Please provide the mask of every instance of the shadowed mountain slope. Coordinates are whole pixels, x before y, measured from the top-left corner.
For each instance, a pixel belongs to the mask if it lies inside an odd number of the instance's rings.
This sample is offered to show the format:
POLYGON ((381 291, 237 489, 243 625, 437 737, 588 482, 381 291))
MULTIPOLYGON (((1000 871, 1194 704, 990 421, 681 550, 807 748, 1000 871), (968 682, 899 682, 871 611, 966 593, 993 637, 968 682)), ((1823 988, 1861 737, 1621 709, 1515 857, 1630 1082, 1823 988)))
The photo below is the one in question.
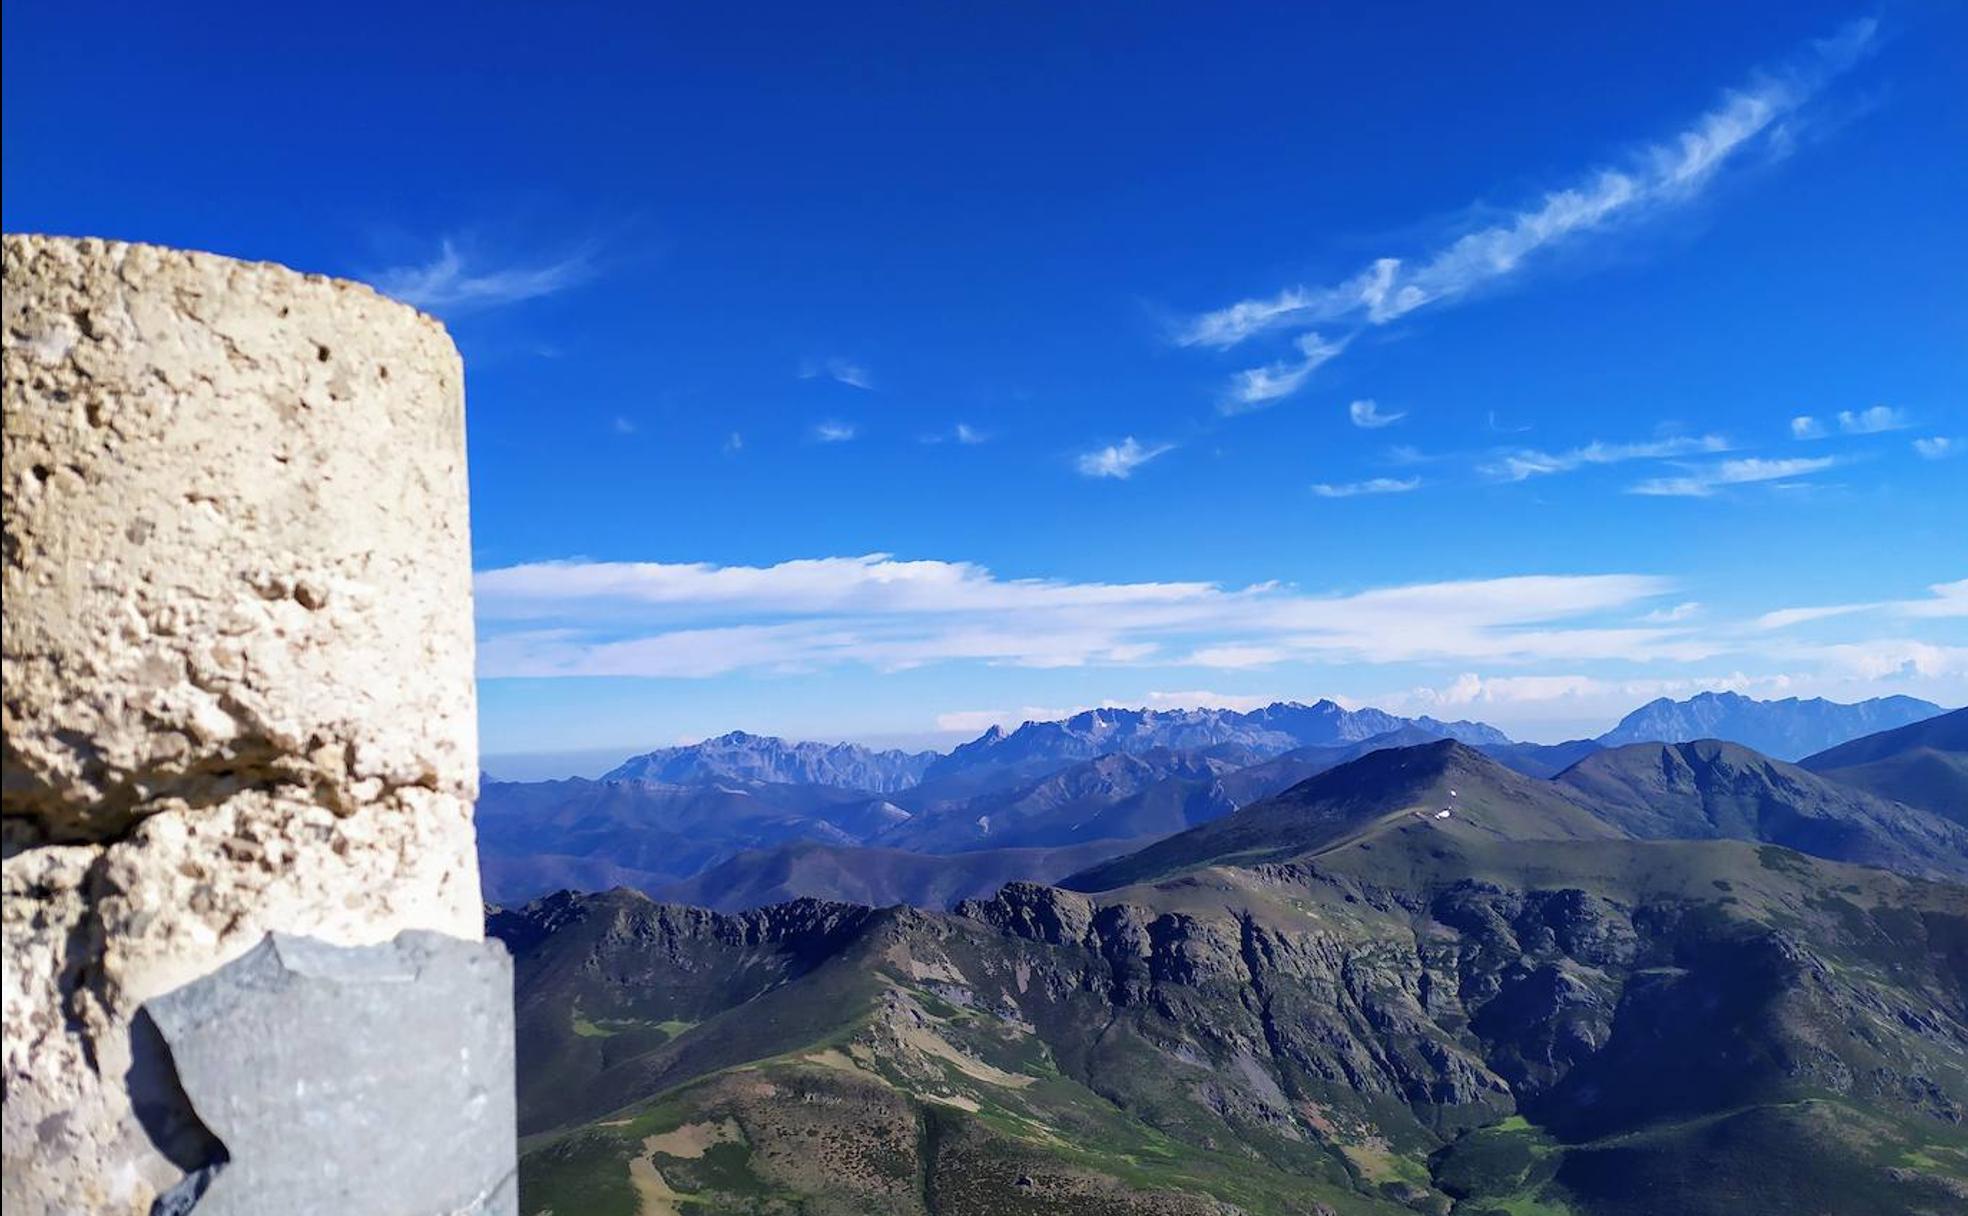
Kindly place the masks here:
POLYGON ((1906 726, 1856 739, 1800 760, 1800 767, 1837 782, 1933 812, 1968 826, 1968 709, 1959 709, 1906 726))
POLYGON ((1707 740, 1676 744, 1639 744, 1603 751, 1581 761, 1557 779, 1604 820, 1640 838, 1727 838, 1775 843, 1817 856, 1881 866, 1911 875, 1968 877, 1968 829, 1926 811, 1882 799, 1732 743, 1707 740))
POLYGON ((950 852, 982 848, 1024 847, 1076 843, 1112 835, 1086 826, 1098 812, 1170 779, 1205 785, 1258 759, 1243 745, 1219 744, 1205 750, 1150 749, 1138 752, 1115 751, 1070 764, 1038 778, 1009 787, 934 806, 925 806, 920 798, 913 800, 919 812, 887 830, 875 842, 885 846, 925 852, 950 852))
POLYGON ((682 882, 646 887, 629 883, 663 901, 724 911, 741 911, 808 897, 880 907, 902 904, 920 908, 945 909, 964 899, 986 897, 1009 882, 1052 883, 1082 868, 1140 847, 1146 840, 1137 838, 1042 848, 989 849, 947 854, 926 854, 886 848, 834 846, 808 841, 744 852, 682 882))
POLYGON ((1113 753, 1064 769, 1020 791, 983 796, 933 814, 924 814, 888 832, 881 843, 936 851, 993 846, 1058 846, 1093 841, 1166 836, 1220 817, 1371 752, 1438 741, 1445 737, 1429 726, 1411 724, 1352 743, 1305 746, 1255 763, 1248 747, 1221 744, 1204 751, 1153 750, 1141 753, 1113 753))
POLYGON ((743 851, 803 839, 850 846, 870 838, 908 817, 908 813, 878 795, 826 786, 731 782, 672 785, 640 781, 570 781, 482 784, 476 811, 478 844, 489 902, 516 902, 580 879, 581 885, 650 887, 688 877, 743 851))
POLYGON ((1508 767, 1529 776, 1547 778, 1555 776, 1587 756, 1603 749, 1604 745, 1595 740, 1579 739, 1553 744, 1519 743, 1480 745, 1478 750, 1508 767))
POLYGON ((1205 865, 1275 862, 1318 852, 1352 836, 1417 818, 1441 832, 1525 839, 1605 839, 1624 834, 1596 817, 1564 788, 1516 772, 1451 739, 1411 747, 1378 750, 1313 777, 1272 798, 1065 879, 1061 885, 1073 890, 1096 891, 1154 880, 1205 865))

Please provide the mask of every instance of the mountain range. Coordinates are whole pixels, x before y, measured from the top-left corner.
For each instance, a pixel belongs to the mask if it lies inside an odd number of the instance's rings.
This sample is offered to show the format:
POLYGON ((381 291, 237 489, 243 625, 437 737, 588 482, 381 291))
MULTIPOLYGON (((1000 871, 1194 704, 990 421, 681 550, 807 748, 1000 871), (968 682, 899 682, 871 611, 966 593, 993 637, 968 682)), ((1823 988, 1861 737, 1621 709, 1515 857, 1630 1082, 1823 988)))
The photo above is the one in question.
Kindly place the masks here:
POLYGON ((1718 739, 1737 743, 1779 759, 1794 761, 1854 738, 1906 725, 1941 714, 1941 706, 1909 696, 1888 696, 1845 705, 1818 698, 1759 701, 1731 692, 1703 692, 1678 703, 1663 697, 1636 709, 1596 741, 1606 748, 1641 742, 1681 743, 1700 739, 1718 739))
POLYGON ((1283 701, 1249 711, 1212 708, 1161 711, 1107 708, 1088 710, 1059 721, 1029 721, 1009 733, 996 725, 928 767, 925 781, 945 780, 981 768, 1020 768, 1036 762, 1083 759, 1116 752, 1130 753, 1159 749, 1206 749, 1235 744, 1266 757, 1301 747, 1344 745, 1412 726, 1431 734, 1476 743, 1509 744, 1509 737, 1492 727, 1475 722, 1440 722, 1431 718, 1403 718, 1371 708, 1349 710, 1328 699, 1309 705, 1283 701))
POLYGON ((601 780, 610 782, 645 781, 667 784, 731 781, 817 785, 890 793, 914 787, 940 755, 932 751, 909 753, 898 750, 877 751, 854 744, 798 742, 734 731, 696 744, 660 749, 632 757, 603 775, 601 780))
POLYGON ((825 785, 896 794, 922 783, 951 783, 979 770, 1020 772, 1108 754, 1169 750, 1243 749, 1263 757, 1302 747, 1349 744, 1409 726, 1472 743, 1507 744, 1510 738, 1492 727, 1476 722, 1441 722, 1429 717, 1405 718, 1371 708, 1347 709, 1328 699, 1309 705, 1283 701, 1249 711, 1215 708, 1168 710, 1105 708, 1088 710, 1057 721, 1028 721, 1010 732, 996 725, 949 753, 880 751, 853 744, 798 742, 734 731, 699 743, 659 749, 630 758, 603 775, 604 782, 642 780, 673 784, 723 780, 825 785))
MULTIPOLYGON (((947 755, 785 741, 741 732, 636 756, 597 781, 485 782, 479 802, 481 868, 488 900, 511 904, 566 887, 595 890, 620 885, 729 910, 797 895, 938 905, 987 893, 1004 880, 1058 880, 1063 849, 1087 865, 1230 813, 1373 750, 1454 737, 1528 776, 1555 777, 1606 748, 1595 739, 1548 745, 1514 742, 1482 724, 1404 717, 1322 701, 1311 705, 1279 703, 1251 711, 1098 710, 1006 731, 995 728, 947 755)), ((1695 721, 1729 708, 1739 719, 1768 723, 1792 715, 1791 739, 1840 719, 1815 702, 1760 703, 1703 695, 1673 708, 1695 721)), ((1910 774, 1895 789, 1921 783, 1946 800, 1945 760, 1898 761, 1910 774)), ((1833 708, 1876 719, 1908 711, 1906 704, 1879 702, 1833 708)), ((1642 715, 1664 724, 1673 716, 1656 705, 1628 716, 1625 731, 1642 715)))
POLYGON ((630 891, 556 894, 488 918, 516 957, 523 1212, 749 1212, 1259 1216, 1608 1216, 1959 1212, 1968 1197, 1968 832, 1950 818, 1837 780, 1923 770, 1922 753, 1959 757, 1952 723, 1869 738, 1820 773, 1717 740, 1596 750, 1554 778, 1526 775, 1453 738, 1375 746, 1227 812, 1043 886, 1016 882, 943 912, 803 899, 733 914, 662 904, 630 891))

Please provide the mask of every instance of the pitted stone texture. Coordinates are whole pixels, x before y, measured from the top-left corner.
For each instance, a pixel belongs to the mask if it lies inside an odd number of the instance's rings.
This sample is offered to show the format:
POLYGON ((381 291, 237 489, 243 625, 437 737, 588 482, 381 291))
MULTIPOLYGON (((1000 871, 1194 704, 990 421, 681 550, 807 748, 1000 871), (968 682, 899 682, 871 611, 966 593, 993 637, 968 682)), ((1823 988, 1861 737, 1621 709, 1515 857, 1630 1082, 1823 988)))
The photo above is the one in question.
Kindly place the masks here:
POLYGON ((272 1210, 382 1216, 498 1216, 516 1211, 512 961, 499 942, 464 942, 431 933, 403 933, 391 943, 352 949, 276 934, 237 960, 148 1004, 190 1106, 226 1149, 192 1210, 199 1216, 256 1216, 272 1210), (347 1157, 352 1145, 365 1147, 359 1169, 347 1157))
POLYGON ((367 288, 271 266, 137 245, 7 236, 5 246, 5 798, 8 817, 31 816, 51 840, 95 840, 120 833, 160 795, 223 799, 226 787, 281 781, 313 786, 329 806, 354 807, 393 787, 416 786, 470 797, 475 780, 467 524, 460 360, 438 323, 367 288))
POLYGON ((142 1002, 234 959, 274 929, 357 946, 420 928, 476 940, 482 931, 471 818, 476 779, 469 569, 459 361, 438 324, 363 287, 215 257, 115 243, 5 237, 4 396, 4 820, 4 1201, 8 1213, 143 1212, 181 1173, 148 1139, 128 1101, 132 1020, 142 1002))

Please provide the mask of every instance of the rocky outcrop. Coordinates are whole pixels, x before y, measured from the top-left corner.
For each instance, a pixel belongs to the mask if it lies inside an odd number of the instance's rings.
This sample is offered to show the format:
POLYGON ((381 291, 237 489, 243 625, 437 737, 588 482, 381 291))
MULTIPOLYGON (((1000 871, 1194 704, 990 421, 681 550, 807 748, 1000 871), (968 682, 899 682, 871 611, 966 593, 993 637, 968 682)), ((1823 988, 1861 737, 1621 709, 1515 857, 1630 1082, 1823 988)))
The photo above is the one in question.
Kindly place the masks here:
POLYGON ((133 1112, 126 1078, 142 1063, 130 1029, 144 1003, 210 972, 278 930, 347 945, 385 941, 408 928, 478 939, 480 911, 471 819, 476 763, 461 364, 441 325, 362 286, 206 255, 95 240, 5 238, 4 411, 5 1204, 9 1212, 142 1212, 183 1173, 133 1112))

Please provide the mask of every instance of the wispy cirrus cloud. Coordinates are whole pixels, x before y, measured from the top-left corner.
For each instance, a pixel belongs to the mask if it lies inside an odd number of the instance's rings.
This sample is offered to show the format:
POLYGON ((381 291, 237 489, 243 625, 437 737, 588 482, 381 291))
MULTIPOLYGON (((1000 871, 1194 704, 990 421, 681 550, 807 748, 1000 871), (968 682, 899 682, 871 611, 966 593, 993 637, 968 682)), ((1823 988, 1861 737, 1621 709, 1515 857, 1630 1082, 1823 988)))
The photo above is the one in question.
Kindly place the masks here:
POLYGON ((832 444, 848 442, 854 439, 859 431, 854 423, 833 419, 828 419, 815 424, 810 428, 809 435, 815 442, 832 444))
POLYGON ((802 363, 797 374, 801 380, 826 379, 851 387, 872 392, 875 387, 871 375, 865 367, 853 361, 838 356, 817 360, 808 360, 802 363))
POLYGON ((1911 445, 1916 454, 1926 460, 1940 460, 1952 455, 1959 450, 1959 445, 1955 439, 1943 436, 1916 438, 1911 445))
POLYGON ((1174 449, 1175 445, 1170 443, 1144 444, 1130 435, 1117 444, 1111 444, 1083 453, 1076 458, 1075 466, 1081 475, 1094 478, 1128 479, 1140 467, 1174 449))
POLYGON ((543 262, 502 266, 488 265, 467 255, 452 238, 441 240, 438 253, 429 261, 381 269, 368 276, 376 288, 384 294, 439 315, 456 315, 547 297, 580 285, 595 277, 595 249, 587 245, 543 262))
POLYGON ((1266 407, 1298 391, 1317 368, 1341 354, 1346 343, 1328 341, 1314 331, 1299 335, 1294 344, 1300 354, 1298 358, 1234 373, 1228 393, 1219 404, 1219 410, 1226 414, 1239 414, 1266 407))
MULTIPOLYGON (((1832 419, 1837 431, 1847 435, 1867 435, 1905 429, 1913 425, 1913 420, 1905 410, 1884 405, 1876 405, 1866 409, 1838 411, 1832 419)), ((1801 415, 1791 419, 1790 427, 1793 438, 1804 440, 1824 438, 1832 434, 1832 428, 1815 416, 1801 415)))
POLYGON ((1730 450, 1728 439, 1715 433, 1696 436, 1674 436, 1637 442, 1611 443, 1595 440, 1580 447, 1554 452, 1525 448, 1506 451, 1479 466, 1480 472, 1499 481, 1522 481, 1530 478, 1568 472, 1589 466, 1616 464, 1636 460, 1665 459, 1696 454, 1712 454, 1730 450))
POLYGON ((1274 666, 1291 658, 1292 651, 1284 646, 1246 643, 1204 646, 1190 652, 1178 661, 1183 665, 1204 667, 1224 671, 1252 670, 1274 666))
POLYGON ((1627 488, 1629 493, 1646 496, 1667 497, 1710 497, 1724 487, 1756 483, 1780 482, 1821 472, 1839 463, 1835 457, 1780 459, 1744 458, 1691 467, 1689 472, 1681 475, 1646 479, 1627 488))
POLYGON ((1695 601, 1687 601, 1672 606, 1650 611, 1641 619, 1646 622, 1659 624, 1685 621, 1693 618, 1701 613, 1704 605, 1695 601))
POLYGON ((1914 619, 1968 619, 1968 577, 1960 580, 1930 585, 1928 596, 1912 599, 1884 600, 1787 608, 1768 612, 1755 619, 1754 626, 1765 630, 1787 629, 1799 625, 1839 617, 1876 613, 1914 619))
POLYGON ((1508 662, 1546 658, 1695 659, 1712 653, 1715 646, 1678 628, 1628 625, 1633 608, 1672 589, 1668 579, 1632 574, 1509 577, 1313 595, 1274 582, 1231 587, 1209 582, 1093 583, 1046 579, 1005 579, 969 562, 899 561, 879 554, 794 561, 759 567, 658 563, 547 562, 481 572, 476 584, 486 676, 706 676, 741 670, 796 671, 848 665, 888 670, 959 661, 1044 668, 1096 665, 1250 669, 1286 661, 1347 659, 1375 663, 1446 657, 1508 662))
POLYGON ((991 435, 960 420, 950 430, 925 434, 919 437, 919 443, 932 446, 947 442, 969 446, 980 445, 990 441, 991 435))
POLYGON ((1313 494, 1323 498, 1343 498, 1366 495, 1405 493, 1418 489, 1422 483, 1419 477, 1400 479, 1382 477, 1347 483, 1316 483, 1311 486, 1313 494))
POLYGON ((1904 410, 1883 405, 1876 405, 1861 411, 1840 411, 1837 416, 1838 428, 1846 434, 1871 434, 1903 429, 1913 424, 1904 410))
MULTIPOLYGON (((1178 327, 1173 338, 1179 345, 1226 349, 1278 329, 1341 325, 1369 328, 1389 324, 1425 307, 1450 305, 1517 276, 1582 240, 1685 207, 1701 197, 1726 167, 1759 152, 1773 156, 1786 150, 1801 110, 1826 84, 1865 55, 1876 37, 1877 21, 1864 18, 1805 48, 1785 66, 1757 73, 1748 82, 1725 92, 1717 104, 1670 137, 1639 149, 1616 166, 1588 171, 1569 184, 1415 257, 1382 256, 1349 277, 1327 285, 1295 286, 1197 315, 1178 327)), ((1239 373, 1232 390, 1254 383, 1268 390, 1278 389, 1293 364, 1276 364, 1239 373)))
POLYGON ((1407 416, 1406 411, 1382 412, 1375 401, 1370 399, 1353 400, 1348 407, 1349 421, 1356 427, 1364 429, 1379 429, 1398 423, 1407 416))
POLYGON ((1762 614, 1753 623, 1755 627, 1767 630, 1781 629, 1875 610, 1883 605, 1865 603, 1800 607, 1776 610, 1762 614))
POLYGON ((1794 673, 1748 673, 1723 670, 1709 674, 1657 677, 1609 677, 1580 673, 1521 675, 1487 675, 1466 671, 1445 684, 1421 687, 1372 698, 1381 707, 1396 711, 1456 715, 1476 713, 1488 720, 1536 720, 1558 718, 1574 722, 1591 722, 1595 731, 1611 724, 1640 703, 1659 697, 1682 698, 1704 691, 1726 691, 1765 696, 1789 695, 1808 682, 1794 673))

